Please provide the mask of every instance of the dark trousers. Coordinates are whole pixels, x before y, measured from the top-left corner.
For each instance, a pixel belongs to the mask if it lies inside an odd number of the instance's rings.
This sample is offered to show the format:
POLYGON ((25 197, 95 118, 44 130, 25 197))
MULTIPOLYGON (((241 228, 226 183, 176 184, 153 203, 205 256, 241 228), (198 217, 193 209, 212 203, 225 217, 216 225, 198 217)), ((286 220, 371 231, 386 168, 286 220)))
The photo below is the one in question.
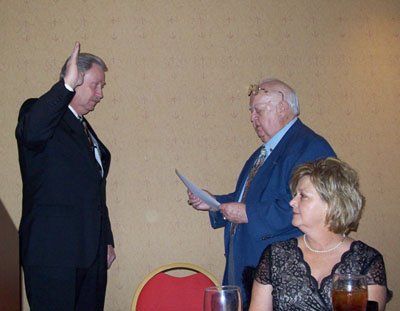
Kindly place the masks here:
POLYGON ((27 266, 23 266, 24 272, 25 284, 26 292, 31 311, 102 311, 104 308, 104 303, 107 279, 107 244, 101 243, 98 252, 97 258, 89 268, 59 267, 27 266))

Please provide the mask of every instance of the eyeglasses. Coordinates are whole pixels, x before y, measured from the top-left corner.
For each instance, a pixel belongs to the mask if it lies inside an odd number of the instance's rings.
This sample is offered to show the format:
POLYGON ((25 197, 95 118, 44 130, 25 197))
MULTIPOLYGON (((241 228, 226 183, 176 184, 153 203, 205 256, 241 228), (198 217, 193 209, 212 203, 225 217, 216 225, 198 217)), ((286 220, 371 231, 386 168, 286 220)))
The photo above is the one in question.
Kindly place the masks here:
MULTIPOLYGON (((266 94, 273 96, 275 93, 275 100, 277 100, 276 95, 277 97, 279 93, 281 97, 281 101, 284 101, 284 93, 278 90, 268 90, 264 88, 259 87, 259 85, 255 84, 253 84, 249 86, 248 96, 253 96, 257 95, 260 91, 262 91, 266 94)), ((259 115, 264 111, 265 111, 266 107, 269 104, 266 102, 262 102, 264 103, 259 103, 254 105, 250 105, 249 108, 250 113, 253 114, 254 112, 259 115)))
POLYGON ((278 90, 267 90, 264 88, 259 87, 259 85, 257 84, 251 84, 249 87, 248 92, 248 96, 254 95, 254 96, 258 94, 261 91, 265 92, 266 94, 269 93, 278 92, 280 93, 282 97, 282 101, 284 100, 284 96, 283 92, 282 92, 278 90))

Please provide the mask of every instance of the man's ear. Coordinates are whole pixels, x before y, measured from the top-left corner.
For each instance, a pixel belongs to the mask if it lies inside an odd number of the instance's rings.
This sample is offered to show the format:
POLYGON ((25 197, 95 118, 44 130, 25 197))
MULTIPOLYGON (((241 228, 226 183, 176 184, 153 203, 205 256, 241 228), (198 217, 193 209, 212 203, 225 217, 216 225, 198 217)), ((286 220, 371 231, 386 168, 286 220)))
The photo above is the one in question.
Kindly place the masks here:
POLYGON ((281 115, 286 115, 289 109, 290 109, 289 105, 287 101, 283 100, 284 101, 280 101, 280 103, 278 105, 278 110, 281 115))

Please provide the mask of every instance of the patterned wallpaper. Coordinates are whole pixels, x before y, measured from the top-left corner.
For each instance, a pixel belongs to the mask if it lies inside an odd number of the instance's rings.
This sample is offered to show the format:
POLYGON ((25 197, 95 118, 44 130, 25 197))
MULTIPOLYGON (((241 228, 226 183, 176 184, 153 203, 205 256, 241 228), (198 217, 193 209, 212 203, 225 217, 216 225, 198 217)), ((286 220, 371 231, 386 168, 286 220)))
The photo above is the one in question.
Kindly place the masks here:
MULTIPOLYGON (((176 261, 192 262, 201 265, 221 279, 224 264, 222 231, 209 228, 207 215, 193 210, 186 205, 185 189, 173 172, 177 168, 199 185, 215 193, 225 193, 232 190, 243 163, 259 143, 249 123, 247 86, 265 77, 277 77, 286 81, 296 89, 300 98, 302 120, 329 140, 341 157, 360 171, 362 187, 367 198, 367 207, 357 237, 378 248, 385 256, 390 286, 395 293, 400 291, 400 270, 397 264, 400 251, 396 237, 400 235, 397 223, 400 182, 397 177, 400 172, 399 151, 400 83, 400 2, 396 0, 251 0, 247 1, 173 0, 69 0, 0 0, 0 19, 2 34, 0 38, 0 83, 4 99, 0 102, 1 144, 0 155, 3 163, 1 167, 0 198, 17 225, 20 217, 21 187, 14 132, 19 105, 27 98, 41 95, 57 80, 59 69, 77 40, 81 42, 82 50, 102 56, 108 64, 107 83, 104 100, 89 117, 97 132, 112 152, 112 164, 108 184, 108 201, 116 242, 117 259, 109 274, 106 310, 129 310, 134 288, 145 275, 159 265, 176 261)), ((387 310, 399 310, 400 302, 396 297, 387 310)))

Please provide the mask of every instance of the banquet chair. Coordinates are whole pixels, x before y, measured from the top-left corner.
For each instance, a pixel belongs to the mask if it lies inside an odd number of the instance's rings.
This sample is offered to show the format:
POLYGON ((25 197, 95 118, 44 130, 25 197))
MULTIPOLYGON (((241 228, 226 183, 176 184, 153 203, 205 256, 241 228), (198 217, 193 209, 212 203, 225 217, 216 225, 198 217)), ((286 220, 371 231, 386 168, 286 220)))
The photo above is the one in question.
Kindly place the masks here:
POLYGON ((203 305, 204 289, 211 286, 219 285, 218 281, 212 274, 201 267, 190 263, 173 263, 161 266, 148 274, 138 286, 135 292, 132 302, 131 311, 203 311, 203 305))

